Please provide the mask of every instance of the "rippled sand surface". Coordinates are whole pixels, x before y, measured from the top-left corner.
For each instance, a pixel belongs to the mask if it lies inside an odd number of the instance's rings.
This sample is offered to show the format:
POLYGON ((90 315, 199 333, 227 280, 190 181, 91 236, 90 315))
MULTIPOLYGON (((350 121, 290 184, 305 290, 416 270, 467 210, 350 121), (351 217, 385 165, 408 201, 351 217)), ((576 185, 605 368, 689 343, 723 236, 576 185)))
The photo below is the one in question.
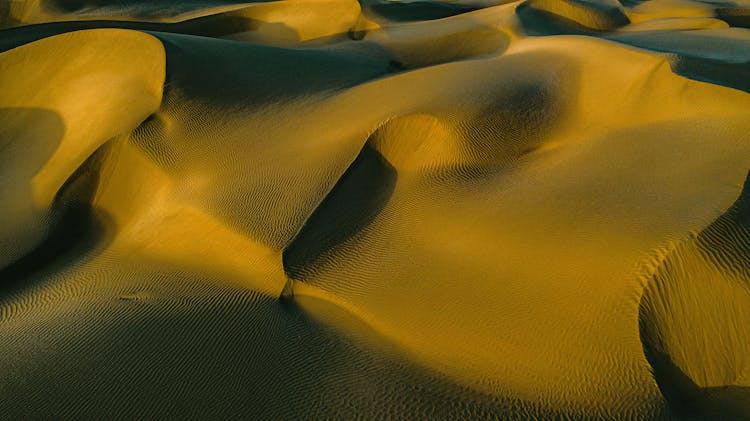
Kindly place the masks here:
POLYGON ((750 1, 646 0, 284 0, 241 3, 227 0, 0 0, 0 419, 645 419, 750 420, 750 1))

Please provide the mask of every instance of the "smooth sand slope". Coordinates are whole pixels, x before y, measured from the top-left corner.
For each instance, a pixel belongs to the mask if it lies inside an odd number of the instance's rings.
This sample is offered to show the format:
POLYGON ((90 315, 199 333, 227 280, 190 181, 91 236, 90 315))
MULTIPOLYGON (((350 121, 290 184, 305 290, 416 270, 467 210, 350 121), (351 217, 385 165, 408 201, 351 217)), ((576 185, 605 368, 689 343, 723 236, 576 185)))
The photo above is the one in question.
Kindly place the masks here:
POLYGON ((461 0, 457 1, 293 0, 239 3, 227 0, 27 0, 0 3, 0 344, 0 418, 399 419, 750 419, 750 28, 750 3, 677 0, 461 0))

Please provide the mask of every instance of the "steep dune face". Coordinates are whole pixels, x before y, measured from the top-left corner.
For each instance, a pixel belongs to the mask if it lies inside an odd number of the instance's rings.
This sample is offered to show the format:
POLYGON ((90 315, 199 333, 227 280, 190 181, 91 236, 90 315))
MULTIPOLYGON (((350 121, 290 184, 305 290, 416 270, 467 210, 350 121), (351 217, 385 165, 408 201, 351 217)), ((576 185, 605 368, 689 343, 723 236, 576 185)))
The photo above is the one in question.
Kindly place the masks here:
POLYGON ((468 13, 449 20, 429 21, 419 22, 408 25, 385 26, 381 28, 374 28, 361 34, 359 38, 382 45, 391 51, 400 68, 414 68, 489 55, 500 54, 508 47, 513 34, 505 25, 512 19, 514 10, 512 6, 498 8, 490 14, 468 13))
POLYGON ((750 361, 745 350, 750 349, 750 335, 745 327, 750 321, 750 264, 748 253, 750 233, 749 178, 741 195, 731 208, 695 237, 679 245, 663 260, 648 286, 641 301, 640 322, 644 350, 654 370, 655 377, 665 397, 683 414, 697 413, 709 417, 744 419, 750 410, 750 361))
POLYGON ((336 123, 338 116, 323 112, 320 104, 338 91, 391 71, 387 61, 358 56, 344 51, 294 50, 252 45, 236 42, 158 33, 168 52, 168 85, 162 110, 134 133, 133 140, 152 159, 162 164, 164 168, 180 185, 179 194, 227 221, 233 227, 280 251, 316 205, 333 177, 341 172, 356 149, 362 129, 353 122, 336 123), (282 124, 285 119, 296 121, 294 125, 282 124), (237 211, 238 200, 242 201, 243 211, 237 211))
POLYGON ((145 34, 115 30, 105 30, 93 32, 65 34, 5 53, 0 60, 0 81, 4 89, 0 104, 2 110, 3 173, 2 184, 6 199, 0 218, 7 222, 0 237, 0 260, 4 266, 12 263, 38 244, 51 228, 61 188, 81 164, 104 143, 119 135, 128 133, 159 106, 164 78, 164 49, 157 40, 145 34), (142 65, 134 69, 127 64, 135 57, 142 65), (115 47, 100 51, 111 43, 118 43, 115 47))
POLYGON ((509 385, 524 398, 537 401, 553 394, 585 414, 634 404, 626 391, 640 390, 641 400, 649 399, 648 372, 642 370, 642 355, 637 336, 633 297, 641 282, 633 266, 662 242, 701 226, 702 219, 716 214, 715 203, 730 203, 735 191, 720 186, 745 174, 748 149, 739 117, 747 105, 746 94, 687 81, 672 74, 664 61, 603 43, 578 39, 562 39, 554 41, 520 43, 495 62, 469 63, 426 75, 426 70, 398 76, 403 79, 448 76, 472 104, 453 109, 461 100, 450 94, 431 101, 432 116, 402 117, 387 123, 372 136, 359 157, 319 209, 327 217, 311 218, 296 241, 318 246, 344 230, 335 218, 350 221, 367 214, 353 206, 360 204, 379 213, 367 217, 356 235, 336 240, 332 249, 314 253, 324 256, 300 270, 294 242, 286 263, 292 268, 296 294, 326 297, 352 310, 428 366, 441 366, 459 379, 497 394, 509 385), (495 79, 480 84, 463 78, 469 66, 495 79), (617 73, 608 65, 597 66, 590 56, 619 57, 617 73), (696 140, 722 127, 722 147, 696 140), (369 159, 390 171, 354 175, 369 159), (370 203, 345 195, 340 191, 371 192, 370 203), (680 130, 682 118, 692 121, 690 134, 680 130), (504 69, 524 70, 521 80, 505 73, 504 69), (621 90, 636 76, 647 82, 621 90), (705 162, 722 162, 720 171, 711 170, 705 162), (585 68, 587 84, 575 86, 585 68), (548 340, 556 344, 554 352, 543 350, 548 340), (692 210, 690 218, 678 217, 686 207, 692 210), (573 199, 581 194, 588 198, 584 203, 573 199), (567 74, 565 85, 557 75, 567 74), (524 355, 522 366, 514 356, 524 355), (571 381, 579 387, 565 389, 571 381))
POLYGON ((570 21, 585 28, 596 30, 610 30, 626 25, 630 22, 621 4, 616 0, 601 0, 597 1, 579 0, 564 0, 560 1, 540 0, 528 0, 521 6, 519 11, 522 15, 533 16, 542 18, 549 17, 570 21))
POLYGON ((742 27, 747 5, 683 0, 372 1, 336 0, 233 1, 29 0, 0 5, 0 188, 0 354, 0 413, 13 418, 258 418, 747 419, 750 382, 750 276, 749 163, 748 29, 742 27))

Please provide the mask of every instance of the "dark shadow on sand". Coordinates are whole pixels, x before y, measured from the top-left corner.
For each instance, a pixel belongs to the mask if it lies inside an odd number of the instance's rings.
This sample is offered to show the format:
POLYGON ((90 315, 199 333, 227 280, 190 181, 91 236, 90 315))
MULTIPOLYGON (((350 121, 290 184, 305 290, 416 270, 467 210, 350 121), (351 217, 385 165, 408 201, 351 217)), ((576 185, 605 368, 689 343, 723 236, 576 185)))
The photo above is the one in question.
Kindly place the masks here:
POLYGON ((89 20, 54 22, 23 26, 0 30, 0 52, 48 37, 74 31, 91 29, 112 28, 171 33, 210 37, 221 37, 256 30, 261 24, 277 26, 280 30, 286 31, 295 38, 297 33, 280 23, 276 24, 264 23, 242 15, 236 11, 231 11, 187 20, 173 23, 111 20, 89 20))
POLYGON ((453 16, 473 11, 480 8, 467 5, 427 1, 399 2, 391 2, 379 0, 360 0, 362 7, 365 11, 370 11, 376 15, 392 21, 403 22, 434 20, 453 16))
POLYGON ((368 142, 322 202, 315 210, 292 241, 283 251, 283 262, 285 270, 292 279, 299 279, 313 266, 322 262, 336 246, 357 234, 377 216, 387 203, 395 188, 397 173, 391 164, 376 150, 368 142))
POLYGON ((672 55, 670 62, 673 72, 692 79, 716 84, 750 92, 750 56, 746 53, 750 47, 750 41, 717 36, 715 30, 691 30, 689 31, 650 31, 612 34, 606 37, 607 39, 635 47, 672 55))
MULTIPOLYGON (((658 274, 663 270, 669 272, 670 257, 659 269, 646 289, 639 305, 639 332, 645 356, 652 368, 654 377, 664 397, 675 415, 710 420, 748 420, 750 416, 750 387, 738 386, 729 384, 717 387, 700 387, 675 363, 666 349, 664 335, 668 335, 668 326, 659 326, 654 311, 669 311, 669 301, 662 305, 656 306, 649 302, 663 300, 661 289, 676 288, 680 286, 660 285, 664 282, 658 274)), ((732 271, 743 279, 750 280, 750 242, 746 236, 738 233, 750 232, 750 173, 749 173, 742 192, 736 202, 722 215, 695 238, 698 248, 708 261, 719 262, 724 270, 732 271)), ((685 281, 700 282, 708 282, 708 280, 686 278, 685 281)), ((710 359, 712 355, 703 355, 704 360, 710 359)), ((736 352, 748 352, 739 348, 736 352)), ((697 306, 694 311, 702 311, 697 306)), ((663 297, 669 297, 668 293, 663 297)))
POLYGON ((0 293, 4 294, 30 287, 26 282, 36 275, 56 273, 70 266, 92 259, 104 249, 111 240, 115 228, 113 220, 104 210, 93 208, 92 203, 100 182, 100 168, 106 156, 109 145, 105 144, 93 154, 71 175, 58 192, 52 203, 46 236, 41 243, 13 263, 0 270, 0 293))

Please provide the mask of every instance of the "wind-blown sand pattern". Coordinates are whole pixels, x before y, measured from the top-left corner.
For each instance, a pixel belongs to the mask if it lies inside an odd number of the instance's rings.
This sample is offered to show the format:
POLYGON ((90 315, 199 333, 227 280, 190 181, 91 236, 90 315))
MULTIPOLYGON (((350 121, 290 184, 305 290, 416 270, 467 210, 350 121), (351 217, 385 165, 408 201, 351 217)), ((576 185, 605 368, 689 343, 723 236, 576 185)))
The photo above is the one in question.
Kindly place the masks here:
POLYGON ((0 415, 1 419, 225 418, 258 419, 750 419, 750 28, 750 1, 646 0, 285 0, 242 3, 227 0, 0 0, 0 415))

